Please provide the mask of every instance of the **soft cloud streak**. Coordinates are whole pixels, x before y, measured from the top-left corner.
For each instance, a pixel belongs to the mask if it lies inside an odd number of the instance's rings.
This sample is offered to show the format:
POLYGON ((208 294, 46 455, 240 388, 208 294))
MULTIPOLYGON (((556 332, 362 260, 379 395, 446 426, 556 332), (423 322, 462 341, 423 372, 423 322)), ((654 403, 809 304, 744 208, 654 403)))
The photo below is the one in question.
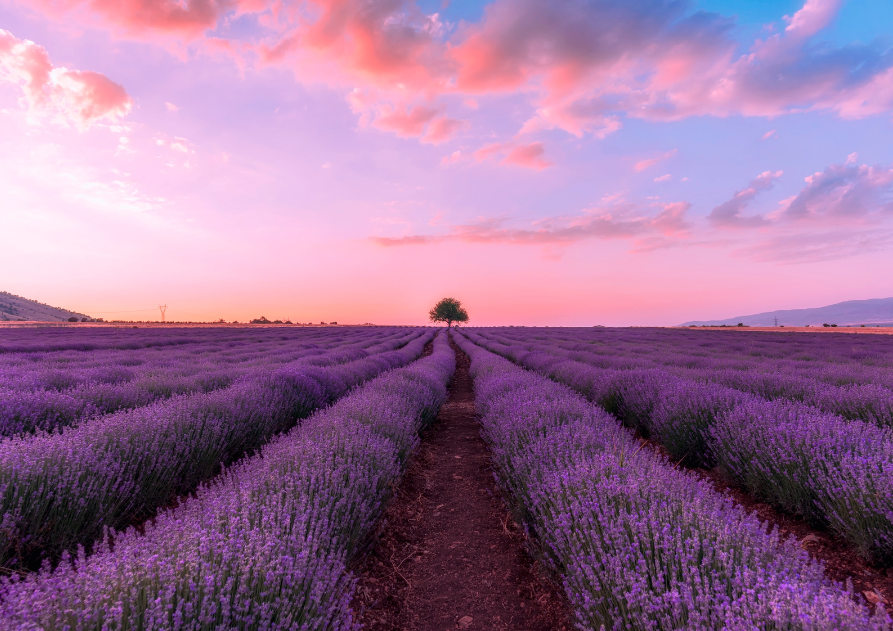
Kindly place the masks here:
POLYGON ((848 160, 846 164, 831 165, 821 172, 805 177, 806 185, 784 210, 781 217, 789 220, 804 221, 862 222, 872 219, 893 218, 893 167, 858 165, 848 160))
POLYGON ((740 214, 755 198, 759 193, 771 189, 779 178, 783 175, 782 171, 773 172, 765 171, 752 180, 744 190, 736 191, 731 199, 715 207, 707 217, 708 221, 717 226, 728 227, 757 227, 765 225, 767 221, 763 215, 757 215, 749 217, 744 217, 740 214))
POLYGON ((428 244, 451 241, 470 243, 499 243, 517 245, 537 245, 560 246, 591 239, 641 239, 658 236, 670 239, 684 238, 689 227, 685 214, 691 206, 686 202, 677 202, 663 205, 657 214, 647 215, 634 205, 626 202, 617 202, 588 209, 581 215, 547 218, 528 228, 506 227, 507 220, 503 218, 486 218, 471 224, 452 226, 447 234, 435 235, 410 235, 399 237, 371 237, 374 243, 387 247, 428 244))
POLYGON ((648 159, 644 159, 636 162, 633 167, 636 172, 641 172, 663 161, 675 156, 678 152, 676 148, 657 157, 648 159))
POLYGON ((540 142, 533 142, 525 144, 512 141, 505 143, 493 143, 483 146, 473 153, 478 162, 495 159, 502 156, 499 164, 516 166, 538 170, 542 170, 554 164, 545 158, 545 146, 540 142))

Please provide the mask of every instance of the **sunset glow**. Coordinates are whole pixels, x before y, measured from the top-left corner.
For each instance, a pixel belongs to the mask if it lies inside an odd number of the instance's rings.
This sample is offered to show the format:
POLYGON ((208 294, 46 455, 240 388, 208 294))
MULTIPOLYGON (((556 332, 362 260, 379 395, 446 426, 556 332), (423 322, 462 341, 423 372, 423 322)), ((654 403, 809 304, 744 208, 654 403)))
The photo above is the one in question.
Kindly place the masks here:
POLYGON ((0 0, 0 290, 107 319, 158 320, 157 304, 169 304, 168 320, 246 320, 261 316, 304 322, 423 324, 432 304, 447 295, 461 299, 475 325, 661 325, 893 295, 893 4, 883 0, 709 0, 473 1, 445 0, 0 0))

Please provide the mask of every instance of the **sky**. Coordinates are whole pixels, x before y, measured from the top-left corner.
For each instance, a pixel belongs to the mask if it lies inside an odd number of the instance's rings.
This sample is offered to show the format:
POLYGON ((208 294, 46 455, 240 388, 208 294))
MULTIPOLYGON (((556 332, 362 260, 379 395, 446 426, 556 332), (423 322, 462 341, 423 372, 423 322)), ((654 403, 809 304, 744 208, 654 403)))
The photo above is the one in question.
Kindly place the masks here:
POLYGON ((424 324, 430 307, 445 295, 460 299, 476 325, 662 325, 893 295, 893 4, 887 0, 492 0, 0 0, 0 290, 107 319, 159 319, 158 305, 166 304, 168 320, 244 320, 262 316, 305 322, 424 324))

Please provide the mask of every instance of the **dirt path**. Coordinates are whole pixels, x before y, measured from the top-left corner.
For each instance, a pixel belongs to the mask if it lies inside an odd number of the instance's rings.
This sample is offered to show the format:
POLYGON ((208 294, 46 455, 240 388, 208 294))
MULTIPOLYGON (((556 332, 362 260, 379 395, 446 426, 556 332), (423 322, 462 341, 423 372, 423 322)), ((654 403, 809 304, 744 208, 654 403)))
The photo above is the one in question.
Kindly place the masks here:
POLYGON ((366 631, 445 631, 451 629, 534 631, 572 630, 567 606, 535 562, 525 552, 526 537, 512 520, 495 485, 488 451, 476 419, 468 357, 453 345, 457 355, 457 373, 447 402, 441 410, 437 421, 423 436, 423 442, 386 512, 376 544, 358 572, 359 582, 353 608, 366 631))

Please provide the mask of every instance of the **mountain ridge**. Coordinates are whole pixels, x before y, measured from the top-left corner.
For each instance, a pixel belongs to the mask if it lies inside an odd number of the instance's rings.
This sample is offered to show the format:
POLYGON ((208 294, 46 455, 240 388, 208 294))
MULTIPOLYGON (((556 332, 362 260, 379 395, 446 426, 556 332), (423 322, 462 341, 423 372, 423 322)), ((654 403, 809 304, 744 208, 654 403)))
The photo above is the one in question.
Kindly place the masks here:
POLYGON ((0 322, 30 321, 45 322, 63 322, 72 317, 76 317, 80 320, 89 316, 76 312, 52 306, 0 290, 0 322))
POLYGON ((714 326, 743 324, 749 326, 775 326, 776 320, 778 325, 791 326, 820 326, 826 323, 842 326, 851 325, 893 325, 893 297, 863 300, 852 300, 814 308, 779 310, 717 320, 700 320, 686 322, 678 326, 714 326))

